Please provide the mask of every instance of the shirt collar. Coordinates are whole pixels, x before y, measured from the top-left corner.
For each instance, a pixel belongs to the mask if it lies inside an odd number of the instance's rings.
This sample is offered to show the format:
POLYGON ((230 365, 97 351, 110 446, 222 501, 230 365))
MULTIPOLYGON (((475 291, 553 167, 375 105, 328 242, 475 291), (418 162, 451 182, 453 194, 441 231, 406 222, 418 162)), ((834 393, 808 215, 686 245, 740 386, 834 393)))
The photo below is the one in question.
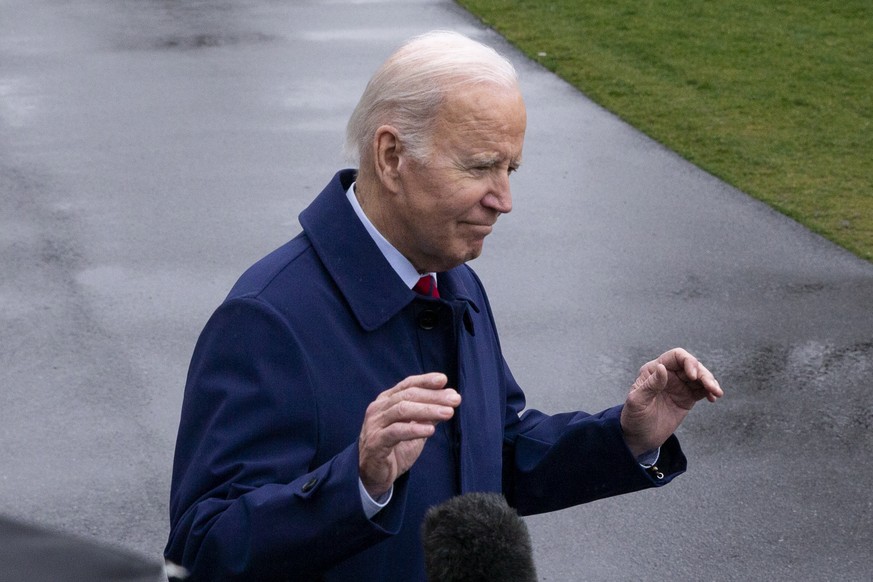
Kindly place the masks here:
MULTIPOLYGON (((349 169, 338 172, 331 181, 299 216, 300 223, 325 269, 347 301, 356 318, 365 330, 372 331, 388 321, 415 299, 416 295, 388 262, 365 227, 364 221, 358 218, 346 193, 355 179, 356 171, 349 169)), ((463 265, 439 274, 441 298, 467 302, 475 311, 479 311, 471 294, 478 284, 469 266, 463 265), (466 284, 473 285, 469 291, 466 284)))
MULTIPOLYGON (((385 258, 397 274, 404 282, 408 288, 412 289, 422 275, 416 269, 408 259, 389 242, 384 237, 376 228, 365 214, 355 194, 355 183, 352 184, 345 193, 356 214, 375 243, 385 258)), ((428 273, 433 278, 436 283, 435 273, 428 273)))

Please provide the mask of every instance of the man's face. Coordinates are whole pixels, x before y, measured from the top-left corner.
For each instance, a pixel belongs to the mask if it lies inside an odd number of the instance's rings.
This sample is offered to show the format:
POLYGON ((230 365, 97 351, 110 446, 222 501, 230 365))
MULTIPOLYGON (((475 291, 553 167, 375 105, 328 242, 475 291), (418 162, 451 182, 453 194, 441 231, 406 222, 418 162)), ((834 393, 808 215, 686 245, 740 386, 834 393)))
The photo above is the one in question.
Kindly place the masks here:
POLYGON ((408 258, 419 271, 445 271, 480 256, 485 238, 500 215, 512 209, 509 176, 520 165, 526 122, 526 111, 519 90, 481 86, 453 92, 440 108, 430 156, 424 162, 402 155, 398 170, 400 187, 393 200, 392 219, 395 246, 408 258))

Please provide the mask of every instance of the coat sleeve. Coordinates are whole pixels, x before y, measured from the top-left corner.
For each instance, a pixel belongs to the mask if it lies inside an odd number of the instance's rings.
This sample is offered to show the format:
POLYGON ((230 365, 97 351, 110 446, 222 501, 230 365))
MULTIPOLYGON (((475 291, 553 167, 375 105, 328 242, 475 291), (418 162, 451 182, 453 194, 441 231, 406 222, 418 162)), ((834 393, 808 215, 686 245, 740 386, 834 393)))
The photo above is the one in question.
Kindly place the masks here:
POLYGON ((502 489, 509 503, 523 515, 549 512, 608 497, 666 484, 686 470, 686 460, 675 436, 671 436, 662 446, 657 464, 661 478, 641 467, 625 444, 620 425, 621 405, 596 414, 590 414, 582 411, 551 415, 535 410, 525 410, 526 402, 524 393, 517 383, 503 357, 492 311, 483 285, 471 268, 464 271, 472 280, 470 287, 478 291, 478 304, 482 305, 499 359, 497 372, 500 397, 504 407, 503 431, 502 489))
POLYGON ((318 444, 317 417, 306 357, 297 346, 293 332, 273 308, 253 298, 229 300, 216 311, 201 334, 194 353, 188 375, 177 442, 170 503, 171 531, 165 554, 168 559, 189 569, 193 580, 244 580, 305 579, 399 531, 406 488, 401 480, 395 488, 395 501, 372 522, 363 513, 358 486, 357 442, 353 442, 325 463, 312 466, 318 444))
POLYGON ((547 415, 534 409, 521 413, 525 403, 524 395, 504 363, 508 386, 504 437, 503 488, 509 503, 524 515, 548 512, 608 497, 666 484, 686 469, 686 460, 674 435, 663 444, 657 465, 663 476, 659 478, 639 465, 625 444, 620 425, 621 405, 595 414, 577 412, 547 415))

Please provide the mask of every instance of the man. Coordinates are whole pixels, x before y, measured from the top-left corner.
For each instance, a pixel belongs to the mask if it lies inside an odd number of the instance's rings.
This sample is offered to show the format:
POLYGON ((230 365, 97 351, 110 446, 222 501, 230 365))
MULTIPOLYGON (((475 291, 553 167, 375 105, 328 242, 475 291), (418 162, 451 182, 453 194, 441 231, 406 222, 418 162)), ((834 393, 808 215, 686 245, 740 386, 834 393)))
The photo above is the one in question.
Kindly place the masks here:
POLYGON ((192 357, 178 437, 171 500, 171 531, 165 557, 201 580, 423 580, 424 568, 419 528, 428 508, 467 491, 501 492, 521 514, 538 513, 666 483, 685 469, 685 459, 672 433, 698 399, 716 400, 723 393, 711 373, 683 349, 672 350, 643 366, 625 404, 594 415, 578 412, 550 416, 525 408, 525 399, 503 358, 488 301, 479 279, 465 263, 478 255, 497 218, 512 209, 509 176, 521 163, 526 114, 513 66, 491 49, 454 33, 436 32, 412 40, 393 54, 372 78, 350 120, 347 143, 360 169, 341 171, 299 217, 304 232, 248 269, 206 325, 192 357))

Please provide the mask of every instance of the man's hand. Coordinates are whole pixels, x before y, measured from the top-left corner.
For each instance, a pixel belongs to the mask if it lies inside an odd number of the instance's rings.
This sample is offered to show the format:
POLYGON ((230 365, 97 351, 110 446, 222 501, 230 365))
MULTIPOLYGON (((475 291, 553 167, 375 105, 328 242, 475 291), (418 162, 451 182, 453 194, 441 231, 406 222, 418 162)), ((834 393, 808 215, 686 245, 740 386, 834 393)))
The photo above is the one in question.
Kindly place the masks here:
POLYGON ((661 446, 676 429, 697 401, 706 398, 712 403, 724 394, 716 379, 696 358, 682 348, 676 348, 665 353, 641 367, 639 374, 630 391, 621 414, 621 424, 625 441, 633 454, 637 456, 661 446))
POLYGON ((372 498, 378 498, 389 490, 396 479, 408 470, 418 458, 428 437, 432 436, 438 423, 452 418, 455 409, 461 402, 461 397, 454 389, 446 388, 447 378, 441 372, 408 377, 379 395, 367 409, 359 439, 359 470, 362 483, 372 498))

